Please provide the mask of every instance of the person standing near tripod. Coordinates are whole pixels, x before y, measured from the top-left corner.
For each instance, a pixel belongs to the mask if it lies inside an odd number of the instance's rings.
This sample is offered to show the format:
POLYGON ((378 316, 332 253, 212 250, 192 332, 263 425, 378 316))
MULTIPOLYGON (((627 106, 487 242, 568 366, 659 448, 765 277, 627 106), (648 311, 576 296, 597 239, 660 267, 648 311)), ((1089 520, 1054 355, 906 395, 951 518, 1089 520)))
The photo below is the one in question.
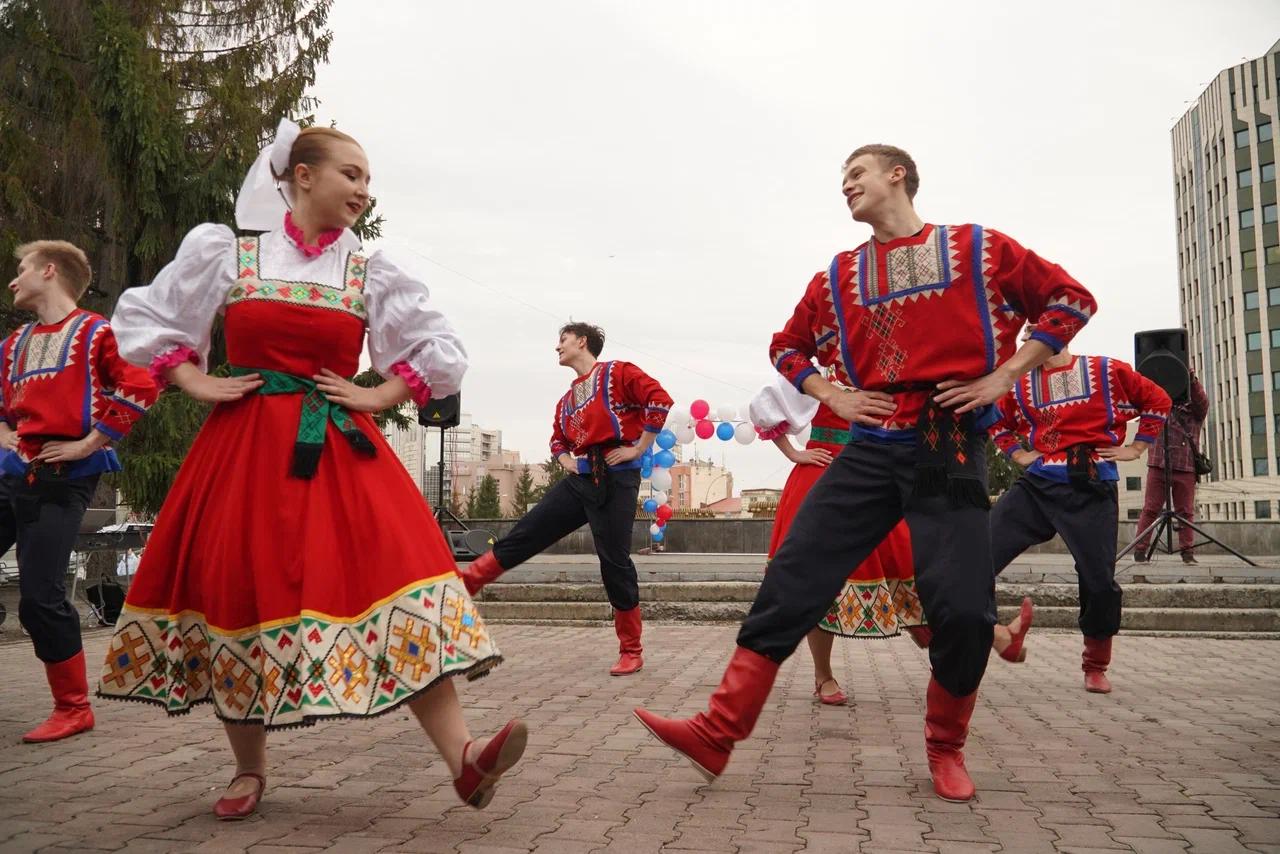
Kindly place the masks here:
MULTIPOLYGON (((1167 442, 1163 433, 1158 435, 1149 457, 1143 509, 1135 530, 1141 532, 1147 531, 1163 507, 1170 485, 1175 511, 1189 521, 1194 521, 1194 504, 1197 475, 1194 457, 1199 447, 1199 438, 1209 407, 1208 396, 1195 374, 1190 372, 1190 391, 1188 399, 1174 405, 1167 423, 1167 442), (1170 478, 1166 479, 1165 458, 1167 447, 1170 478)), ((1195 532, 1187 525, 1178 525, 1179 543, 1183 563, 1198 564, 1193 549, 1195 532)), ((1136 563, 1148 561, 1150 534, 1137 541, 1133 554, 1136 563)))

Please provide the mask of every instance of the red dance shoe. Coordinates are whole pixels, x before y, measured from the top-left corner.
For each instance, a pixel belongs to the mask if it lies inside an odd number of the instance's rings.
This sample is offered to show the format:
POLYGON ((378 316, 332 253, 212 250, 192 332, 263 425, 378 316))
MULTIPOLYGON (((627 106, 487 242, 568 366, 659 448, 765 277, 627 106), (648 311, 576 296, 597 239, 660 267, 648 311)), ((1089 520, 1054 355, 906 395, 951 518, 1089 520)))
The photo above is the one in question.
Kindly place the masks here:
POLYGON ((265 788, 265 779, 262 775, 252 772, 243 772, 236 775, 228 786, 234 785, 241 778, 253 778, 257 783, 256 790, 248 795, 237 797, 222 797, 214 805, 213 812, 218 820, 227 821, 238 821, 246 818, 255 812, 260 801, 265 788))
POLYGON ((643 665, 641 637, 642 631, 641 612, 639 606, 628 610, 614 612, 615 631, 619 640, 620 658, 610 671, 610 675, 617 676, 630 675, 642 669, 643 665))
POLYGON ((487 585, 502 575, 505 571, 498 562, 492 551, 489 551, 472 561, 466 568, 459 571, 469 595, 474 596, 487 585))
POLYGON ((971 716, 976 703, 976 691, 965 697, 955 697, 931 677, 927 691, 927 703, 925 721, 925 737, 928 762, 936 794, 945 801, 966 802, 975 796, 975 787, 965 767, 963 752, 971 716))
POLYGON ((822 704, 827 705, 842 706, 847 704, 848 700, 847 696, 840 687, 838 682, 834 678, 815 684, 814 696, 819 699, 822 704), (836 690, 828 694, 822 694, 821 689, 826 682, 831 682, 836 684, 836 690))
POLYGON ((462 774, 454 780, 455 791, 463 802, 477 809, 484 809, 492 799, 499 778, 519 761, 526 747, 528 734, 526 725, 518 719, 511 719, 498 734, 491 738, 473 761, 467 762, 467 756, 475 742, 471 741, 464 746, 462 774))
POLYGON ((1112 646, 1112 637, 1102 639, 1085 637, 1082 658, 1082 668, 1084 672, 1085 691, 1106 694, 1113 690, 1106 673, 1111 658, 1112 646))
POLYGON ((637 707, 634 713, 638 720, 660 741, 687 759, 708 783, 724 772, 735 743, 749 736, 768 697, 779 668, 778 662, 742 647, 737 647, 719 686, 710 699, 708 711, 687 719, 667 719, 637 707))
POLYGON ((30 743, 39 743, 59 740, 94 728, 95 720, 88 698, 88 688, 84 655, 82 650, 69 659, 55 663, 45 663, 46 676, 54 701, 54 710, 48 719, 22 736, 22 741, 30 743))
POLYGON ((1031 597, 1025 597, 1022 601, 1019 614, 1016 620, 1019 628, 1014 632, 1011 622, 1010 627, 1011 641, 1007 647, 998 653, 1001 658, 1011 662, 1024 662, 1026 657, 1026 650, 1024 646, 1024 639, 1032 626, 1033 618, 1033 603, 1031 597))

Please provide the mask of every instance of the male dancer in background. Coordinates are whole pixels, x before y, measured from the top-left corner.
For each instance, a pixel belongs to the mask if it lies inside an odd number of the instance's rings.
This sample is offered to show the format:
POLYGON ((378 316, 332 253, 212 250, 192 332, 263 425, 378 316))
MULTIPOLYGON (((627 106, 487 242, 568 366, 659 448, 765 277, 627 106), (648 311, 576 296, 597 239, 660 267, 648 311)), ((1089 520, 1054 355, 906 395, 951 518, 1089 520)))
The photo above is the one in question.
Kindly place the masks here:
POLYGON ((619 640, 620 657, 610 674, 619 676, 635 673, 643 666, 641 637, 642 629, 637 573, 629 554, 640 479, 640 458, 653 443, 670 410, 672 400, 659 383, 633 364, 620 361, 597 362, 604 345, 604 331, 587 323, 571 323, 562 327, 556 351, 561 365, 575 370, 576 378, 556 407, 550 446, 552 455, 571 475, 556 483, 507 535, 461 572, 467 588, 473 595, 502 574, 539 553, 586 523, 590 525, 619 640))
POLYGON ((975 793, 961 753, 991 645, 996 617, 985 470, 985 431, 996 418, 995 406, 1019 377, 1064 347, 1095 311, 1092 295, 1056 265, 1046 261, 1004 235, 978 225, 926 225, 912 205, 920 179, 913 159, 898 147, 875 145, 854 150, 843 166, 843 193, 854 220, 873 226, 874 238, 851 252, 841 252, 812 281, 784 330, 774 336, 769 357, 782 376, 851 423, 852 439, 808 495, 773 561, 738 637, 738 646, 707 711, 687 720, 665 719, 639 708, 636 715, 661 740, 684 755, 711 780, 725 768, 734 743, 749 736, 782 663, 825 612, 852 566, 860 564, 905 515, 910 530, 919 593, 932 634, 925 732, 929 765, 936 792, 946 800, 966 801, 975 793), (1017 334, 1027 317, 1039 322, 1032 339, 1015 352, 1017 334), (811 363, 815 356, 842 384, 858 390, 840 391, 811 363))
POLYGON ((94 728, 78 612, 67 600, 65 584, 72 549, 101 473, 121 470, 111 442, 122 438, 157 398, 158 390, 146 372, 122 360, 107 319, 76 305, 89 286, 92 270, 82 249, 62 241, 39 241, 17 247, 18 274, 9 285, 16 309, 34 312, 37 320, 18 329, 0 343, 0 554, 17 544, 20 594, 19 617, 44 665, 55 708, 48 720, 23 736, 28 743, 58 740, 94 728))
MULTIPOLYGON (((1106 673, 1111 657, 1112 638, 1120 629, 1122 592, 1115 580, 1115 558, 1118 524, 1117 462, 1139 459, 1159 434, 1172 405, 1165 391, 1121 360, 1098 356, 1074 356, 1065 345, 1057 354, 1022 377, 999 405, 1001 420, 990 429, 997 447, 1027 470, 998 501, 991 513, 992 561, 997 575, 1029 547, 1060 535, 1074 558, 1079 581, 1079 625, 1084 637, 1083 665, 1085 689, 1096 694, 1112 691, 1106 673), (1125 446, 1126 422, 1136 418, 1140 421, 1134 441, 1125 446)), ((1034 326, 1028 326, 1024 341, 1034 334, 1034 326)))

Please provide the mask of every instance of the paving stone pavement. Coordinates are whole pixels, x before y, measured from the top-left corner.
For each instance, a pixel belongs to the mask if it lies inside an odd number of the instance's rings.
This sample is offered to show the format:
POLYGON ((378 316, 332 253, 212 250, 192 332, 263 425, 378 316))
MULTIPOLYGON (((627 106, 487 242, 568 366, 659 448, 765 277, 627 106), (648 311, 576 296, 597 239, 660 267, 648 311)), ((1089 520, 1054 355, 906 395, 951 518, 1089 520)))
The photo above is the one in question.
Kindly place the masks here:
MULTIPOLYGON (((209 810, 229 775, 229 752, 208 707, 172 720, 151 706, 97 701, 98 727, 90 734, 48 745, 21 745, 20 734, 47 712, 49 703, 40 667, 25 644, 0 647, 0 851, 261 852, 460 852, 476 854, 611 852, 989 852, 1280 852, 1280 645, 1270 641, 1118 638, 1111 696, 1087 695, 1081 688, 1078 635, 1036 631, 1027 663, 1015 666, 993 659, 973 723, 966 758, 981 794, 970 804, 949 804, 934 798, 923 755, 922 710, 928 659, 908 640, 836 642, 837 672, 855 702, 846 708, 815 705, 810 661, 803 650, 785 665, 754 735, 737 750, 726 774, 709 787, 631 719, 634 705, 689 714, 701 708, 731 653, 735 629, 723 626, 648 626, 645 670, 630 679, 607 676, 615 643, 610 628, 498 625, 494 629, 508 661, 487 678, 460 687, 474 733, 492 733, 511 715, 523 716, 532 730, 526 759, 502 783, 489 809, 479 812, 458 804, 445 767, 406 712, 368 721, 340 721, 277 734, 270 741, 269 789, 259 815, 239 824, 219 824, 209 810)), ((108 636, 100 631, 86 639, 90 660, 101 660, 108 636)))

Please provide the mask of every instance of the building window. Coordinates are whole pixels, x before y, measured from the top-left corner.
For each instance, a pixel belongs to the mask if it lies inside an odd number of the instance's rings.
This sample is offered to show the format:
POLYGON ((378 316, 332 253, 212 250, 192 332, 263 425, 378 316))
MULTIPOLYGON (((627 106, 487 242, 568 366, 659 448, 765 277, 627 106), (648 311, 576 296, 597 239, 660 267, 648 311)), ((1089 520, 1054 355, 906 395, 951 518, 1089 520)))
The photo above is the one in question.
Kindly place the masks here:
POLYGON ((1273 223, 1277 222, 1278 216, 1278 209, 1277 204, 1264 205, 1263 210, 1263 223, 1273 223))
POLYGON ((1251 427, 1253 435, 1264 435, 1266 430, 1265 423, 1265 416, 1251 416, 1251 427))
POLYGON ((1260 373, 1252 373, 1248 375, 1249 380, 1250 392, 1260 392, 1264 391, 1263 375, 1260 373))
POLYGON ((1128 476, 1126 479, 1126 491, 1140 491, 1142 487, 1141 482, 1141 478, 1137 476, 1128 476))
POLYGON ((1255 269, 1257 265, 1257 255, 1256 250, 1247 250, 1242 253, 1242 269, 1255 269))
POLYGON ((1268 288, 1268 302, 1269 306, 1280 306, 1280 287, 1268 288))
POLYGON ((1261 180, 1264 182, 1275 181, 1275 162, 1261 164, 1261 180))
POLYGON ((1257 291, 1250 290, 1245 292, 1245 310, 1255 310, 1259 308, 1259 296, 1257 291))
POLYGON ((1270 344, 1272 348, 1280 348, 1280 329, 1272 329, 1270 332, 1270 344))
POLYGON ((1280 371, 1273 371, 1272 375, 1273 377, 1273 390, 1280 390, 1280 371))
POLYGON ((1261 332, 1251 332, 1246 334, 1247 351, 1258 351, 1262 349, 1262 336, 1261 332))
POLYGON ((1269 265, 1274 264, 1280 264, 1280 246, 1269 246, 1265 248, 1265 263, 1269 265))
POLYGON ((1267 519, 1271 518, 1271 512, 1270 501, 1254 501, 1255 517, 1258 519, 1267 519))
POLYGON ((1136 508, 1129 508, 1126 512, 1126 518, 1129 520, 1137 520, 1140 516, 1140 509, 1136 508))
POLYGON ((1238 188, 1247 188, 1253 186, 1253 179, 1251 169, 1247 169, 1238 171, 1238 188))
POLYGON ((1251 208, 1241 210, 1239 216, 1241 229, 1250 228, 1254 227, 1254 210, 1251 208))
POLYGON ((1270 122, 1262 123, 1257 126, 1257 134, 1259 142, 1264 142, 1272 139, 1272 126, 1270 122))
POLYGON ((1249 146, 1250 140, 1250 135, 1247 128, 1235 132, 1235 140, 1236 148, 1244 148, 1249 146))

